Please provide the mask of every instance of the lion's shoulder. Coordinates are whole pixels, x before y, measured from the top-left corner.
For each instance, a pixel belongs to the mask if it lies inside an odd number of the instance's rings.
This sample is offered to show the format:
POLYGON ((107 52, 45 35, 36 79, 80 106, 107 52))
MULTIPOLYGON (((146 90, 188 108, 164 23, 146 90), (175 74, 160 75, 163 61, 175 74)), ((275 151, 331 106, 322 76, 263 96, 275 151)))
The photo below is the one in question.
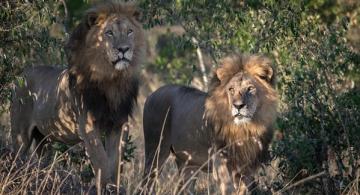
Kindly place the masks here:
POLYGON ((59 74, 61 72, 65 70, 65 68, 64 67, 50 66, 29 66, 25 68, 24 69, 24 74, 30 74, 34 73, 39 74, 59 74))
POLYGON ((176 99, 191 99, 202 98, 206 97, 207 94, 204 92, 200 90, 193 87, 180 85, 174 84, 168 84, 170 85, 166 85, 158 89, 154 94, 155 94, 158 96, 171 96, 171 98, 176 99))

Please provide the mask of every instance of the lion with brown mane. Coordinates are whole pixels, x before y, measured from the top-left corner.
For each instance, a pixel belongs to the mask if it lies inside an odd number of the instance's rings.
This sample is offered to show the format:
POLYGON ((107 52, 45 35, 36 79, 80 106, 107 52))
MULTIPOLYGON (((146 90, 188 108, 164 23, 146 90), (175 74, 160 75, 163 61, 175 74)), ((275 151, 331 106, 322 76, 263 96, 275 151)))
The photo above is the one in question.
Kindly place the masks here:
POLYGON ((97 178, 100 178, 102 187, 109 183, 114 184, 117 178, 119 160, 120 156, 119 147, 123 126, 131 114, 138 95, 138 67, 143 57, 145 42, 142 26, 139 22, 139 12, 135 4, 106 2, 93 7, 87 11, 82 21, 74 30, 66 46, 68 61, 68 67, 64 69, 47 66, 41 66, 26 68, 23 73, 24 83, 16 86, 11 107, 11 129, 14 148, 24 154, 33 142, 37 145, 37 152, 41 152, 45 143, 49 140, 58 141, 72 145, 83 142, 97 178), (103 133, 105 137, 105 144, 101 143, 103 133))
MULTIPOLYGON (((266 57, 255 55, 245 55, 237 54, 224 59, 221 65, 215 72, 209 88, 209 92, 205 93, 193 88, 175 85, 163 86, 148 97, 145 104, 143 120, 145 143, 145 176, 149 178, 144 184, 153 186, 155 176, 160 171, 163 164, 170 154, 173 154, 180 173, 184 174, 184 181, 189 181, 200 169, 204 171, 212 170, 214 177, 219 183, 222 194, 245 194, 248 186, 253 180, 252 174, 265 158, 273 132, 273 125, 276 118, 277 102, 277 94, 274 88, 275 76, 271 61, 266 57)), ((179 190, 183 190, 186 186, 182 186, 179 190)))

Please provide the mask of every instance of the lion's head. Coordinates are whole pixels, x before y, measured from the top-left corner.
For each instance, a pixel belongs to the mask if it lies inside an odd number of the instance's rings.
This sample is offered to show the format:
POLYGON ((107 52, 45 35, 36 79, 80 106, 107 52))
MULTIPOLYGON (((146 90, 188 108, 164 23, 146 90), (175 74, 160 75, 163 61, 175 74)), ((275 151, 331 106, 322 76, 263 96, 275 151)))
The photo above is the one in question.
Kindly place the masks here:
POLYGON ((229 110, 231 110, 231 114, 234 118, 235 124, 239 124, 248 122, 252 119, 254 115, 257 110, 258 102, 259 104, 259 99, 257 91, 257 85, 256 80, 249 75, 241 72, 236 74, 233 78, 230 79, 229 83, 225 86, 228 99, 229 106, 229 110))
MULTIPOLYGON (((206 103, 206 109, 207 115, 218 122, 215 124, 221 124, 221 126, 226 126, 230 127, 231 131, 235 131, 244 127, 256 126, 256 131, 259 131, 259 126, 264 126, 265 128, 273 123, 276 117, 277 95, 274 86, 275 81, 274 70, 269 59, 265 57, 253 55, 249 56, 237 54, 226 58, 222 61, 222 65, 216 70, 210 87, 209 97, 206 103)), ((244 128, 250 130, 249 128, 244 128)))
POLYGON ((132 3, 117 3, 107 2, 94 7, 87 11, 82 21, 74 31, 69 40, 67 46, 67 51, 70 69, 70 72, 74 74, 81 74, 85 77, 95 81, 111 79, 119 75, 123 72, 132 69, 140 63, 144 50, 144 37, 142 27, 138 20, 140 13, 132 3))

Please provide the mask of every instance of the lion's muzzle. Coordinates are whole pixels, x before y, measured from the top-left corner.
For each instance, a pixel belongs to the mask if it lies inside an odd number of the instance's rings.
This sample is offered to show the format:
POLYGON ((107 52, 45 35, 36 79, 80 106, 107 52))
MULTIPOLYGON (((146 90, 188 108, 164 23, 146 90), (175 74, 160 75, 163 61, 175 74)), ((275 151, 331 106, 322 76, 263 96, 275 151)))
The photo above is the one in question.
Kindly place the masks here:
POLYGON ((127 68, 129 66, 133 56, 133 51, 129 46, 125 45, 126 46, 122 46, 118 48, 117 49, 118 53, 117 58, 113 63, 115 69, 120 70, 127 68))
POLYGON ((240 101, 236 101, 232 104, 231 109, 232 115, 234 118, 234 123, 238 125, 242 123, 250 122, 253 116, 256 109, 256 106, 252 104, 245 104, 244 102, 240 101))

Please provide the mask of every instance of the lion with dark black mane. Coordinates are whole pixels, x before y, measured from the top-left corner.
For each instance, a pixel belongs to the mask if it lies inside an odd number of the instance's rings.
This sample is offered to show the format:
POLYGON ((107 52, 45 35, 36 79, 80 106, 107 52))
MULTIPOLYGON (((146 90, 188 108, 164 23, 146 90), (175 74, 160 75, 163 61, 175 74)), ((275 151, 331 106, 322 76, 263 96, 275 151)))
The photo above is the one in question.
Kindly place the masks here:
POLYGON ((268 146, 272 137, 273 125, 276 118, 277 94, 274 88, 275 76, 271 61, 266 57, 255 55, 245 55, 237 54, 223 59, 221 66, 215 71, 208 94, 196 89, 183 86, 173 85, 164 86, 153 93, 146 100, 143 119, 145 143, 145 176, 150 178, 143 184, 152 185, 154 177, 170 154, 174 154, 180 173, 184 174, 186 182, 199 169, 206 171, 213 169, 214 176, 219 182, 222 194, 231 194, 238 193, 242 194, 246 192, 246 186, 252 182, 252 175, 266 155, 268 146))
POLYGON ((118 172, 120 139, 123 126, 127 121, 132 112, 138 93, 138 67, 143 57, 145 42, 142 26, 139 22, 139 12, 133 3, 119 3, 107 2, 98 5, 88 10, 82 21, 75 29, 71 35, 66 47, 69 65, 66 69, 44 66, 31 67, 26 69, 23 74, 25 83, 16 86, 11 107, 11 127, 14 149, 20 150, 23 155, 34 141, 37 146, 37 151, 41 152, 45 143, 49 140, 59 141, 71 145, 83 142, 97 178, 100 178, 101 184, 114 183, 118 172), (105 144, 102 143, 101 135, 105 133, 105 144))

